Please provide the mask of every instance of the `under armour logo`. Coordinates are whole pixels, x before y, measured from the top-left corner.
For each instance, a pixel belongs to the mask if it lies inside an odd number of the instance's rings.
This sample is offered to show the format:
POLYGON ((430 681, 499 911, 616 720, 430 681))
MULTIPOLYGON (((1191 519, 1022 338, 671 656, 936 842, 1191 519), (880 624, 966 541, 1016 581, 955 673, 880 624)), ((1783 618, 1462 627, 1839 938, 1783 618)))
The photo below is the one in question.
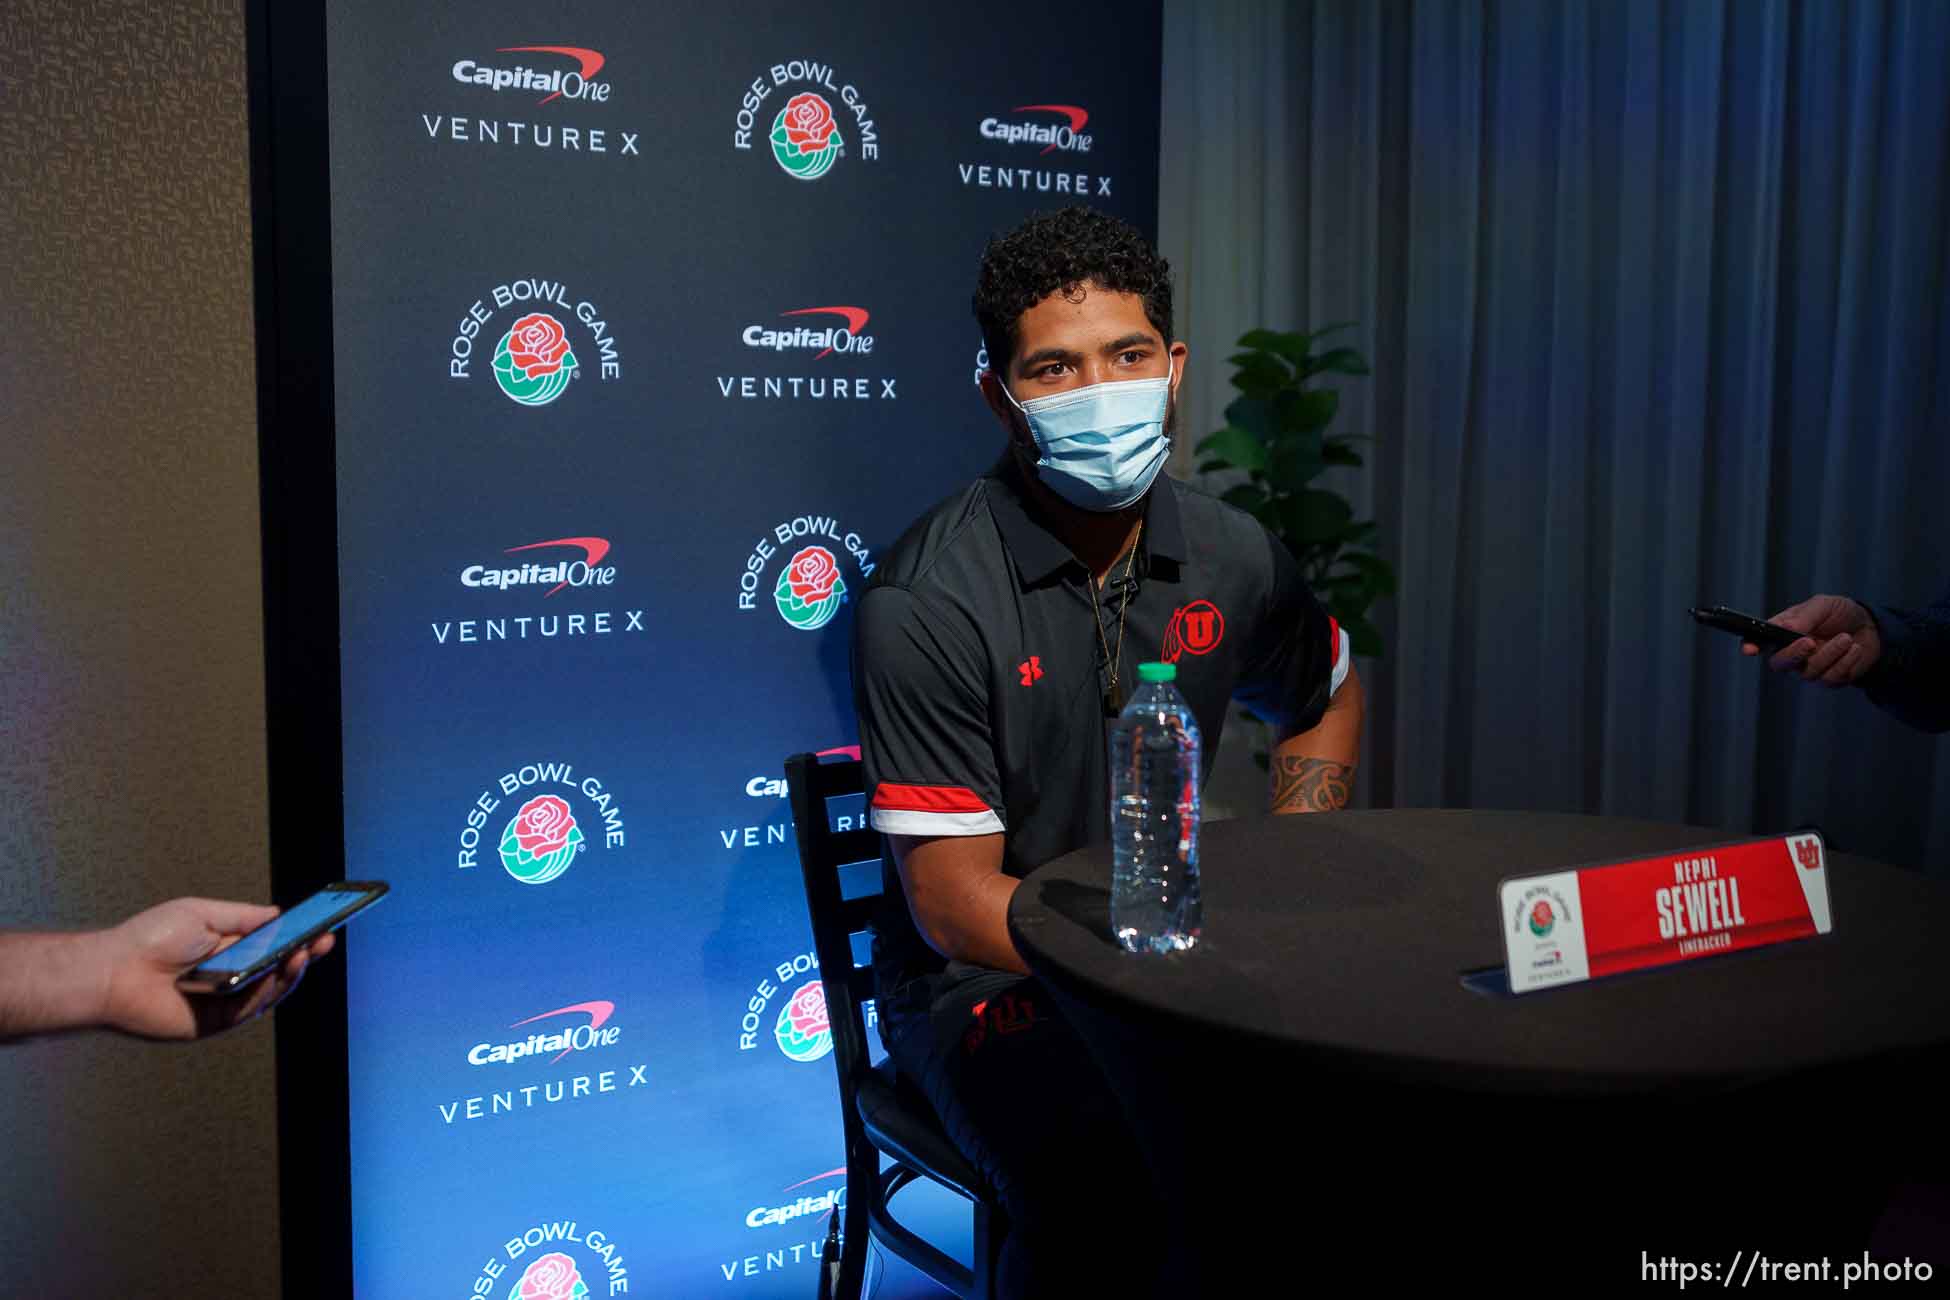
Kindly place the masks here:
POLYGON ((1032 656, 1017 666, 1017 670, 1021 676, 1021 685, 1027 687, 1045 675, 1040 663, 1040 656, 1032 656))

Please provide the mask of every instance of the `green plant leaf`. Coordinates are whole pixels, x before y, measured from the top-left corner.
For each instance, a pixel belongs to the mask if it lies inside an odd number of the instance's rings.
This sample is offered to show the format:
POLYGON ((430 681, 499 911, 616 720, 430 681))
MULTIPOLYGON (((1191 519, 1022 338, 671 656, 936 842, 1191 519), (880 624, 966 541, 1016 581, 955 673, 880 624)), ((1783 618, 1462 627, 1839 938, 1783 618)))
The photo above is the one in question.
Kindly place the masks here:
POLYGON ((1305 336, 1310 343, 1342 330, 1354 328, 1357 322, 1351 321, 1343 321, 1329 324, 1313 331, 1305 336))
POLYGON ((1323 373, 1334 373, 1358 376, 1368 375, 1370 371, 1365 359, 1353 349, 1341 348, 1308 359, 1302 370, 1302 378, 1323 373))
POLYGON ((1289 535, 1304 544, 1326 544, 1340 541, 1352 518, 1352 507, 1342 496, 1331 492, 1309 489, 1290 499, 1284 515, 1289 535))
POLYGON ((1358 571, 1366 583, 1377 595, 1393 595, 1397 589, 1396 578, 1391 566, 1378 555, 1361 551, 1344 551, 1337 559, 1358 571))
POLYGON ((1293 340, 1297 339, 1304 343, 1306 336, 1283 333, 1263 328, 1255 328, 1240 337, 1237 344, 1240 348, 1283 353, 1293 340))
POLYGON ((1363 615, 1355 614, 1347 617, 1336 617, 1342 628, 1348 632, 1353 654, 1359 657, 1372 658, 1385 658, 1385 649, 1379 633, 1363 615))
POLYGON ((1284 363, 1263 352, 1237 353, 1231 360, 1237 368, 1230 382, 1248 396, 1269 397, 1290 385, 1294 380, 1294 374, 1284 363))
POLYGON ((1279 437, 1267 449, 1265 467, 1267 476, 1277 491, 1296 492, 1318 476, 1326 467, 1318 439, 1302 434, 1290 434, 1279 437))
POLYGON ((1322 446, 1322 459, 1327 465, 1357 467, 1364 465, 1364 459, 1341 437, 1324 439, 1322 446))
POLYGON ((1318 388, 1284 392, 1274 401, 1282 430, 1298 432, 1319 432, 1330 423, 1338 409, 1338 391, 1331 389, 1318 388))
POLYGON ((1374 521, 1365 521, 1360 523, 1350 524, 1339 539, 1341 545, 1350 547, 1361 546, 1372 546, 1379 534, 1379 524, 1374 521))
POLYGON ((1220 496, 1222 500, 1240 509, 1256 514, 1268 501, 1267 493, 1260 487, 1251 483, 1243 483, 1228 489, 1220 496))
POLYGON ((1204 439, 1195 447, 1195 451, 1209 456, 1229 467, 1253 471, 1264 470, 1267 464, 1266 449, 1261 441, 1245 430, 1229 425, 1204 439))
POLYGON ((1284 390, 1276 397, 1240 396, 1225 408, 1225 416, 1228 424, 1252 433, 1263 441, 1270 440, 1279 428, 1276 412, 1278 399, 1285 396, 1284 390))

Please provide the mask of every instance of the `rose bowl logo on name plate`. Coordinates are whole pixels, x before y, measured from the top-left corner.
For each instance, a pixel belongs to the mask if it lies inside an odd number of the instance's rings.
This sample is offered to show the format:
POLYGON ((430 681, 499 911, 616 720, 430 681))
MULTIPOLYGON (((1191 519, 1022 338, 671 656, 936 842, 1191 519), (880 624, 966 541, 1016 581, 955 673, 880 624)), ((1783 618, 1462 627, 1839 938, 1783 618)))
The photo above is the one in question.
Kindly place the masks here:
POLYGON ((1547 936, 1554 928, 1556 919, 1550 901, 1543 899, 1538 899, 1530 910, 1528 917, 1528 925, 1533 935, 1539 938, 1547 936))
POLYGON ((481 1269, 468 1294, 480 1300, 587 1300, 592 1294, 619 1295, 629 1292, 629 1273, 620 1247, 601 1230, 584 1230, 576 1220, 556 1220, 535 1225, 506 1241, 481 1269))
POLYGON ((449 346, 448 378, 465 381, 475 378, 477 354, 489 339, 497 339, 488 367, 500 392, 522 407, 551 405, 584 371, 584 363, 570 337, 585 338, 599 378, 606 382, 620 377, 621 365, 617 344, 603 315, 591 300, 571 294, 563 281, 524 277, 499 285, 464 309, 449 346))
POLYGON ((580 776, 572 764, 557 762, 527 763, 505 774, 470 805, 459 838, 458 868, 465 871, 480 865, 483 834, 500 818, 507 817, 493 843, 495 855, 509 877, 526 885, 545 885, 561 877, 590 846, 590 835, 598 835, 605 850, 621 847, 627 842, 622 813, 613 793, 595 776, 580 776), (517 799, 511 816, 505 805, 517 799))
POLYGON ((743 89, 734 121, 733 148, 751 151, 755 136, 763 136, 778 167, 796 180, 815 181, 825 177, 848 151, 848 129, 842 129, 842 119, 851 119, 850 127, 861 161, 878 160, 878 131, 861 91, 853 84, 839 82, 831 65, 808 59, 791 59, 772 66, 743 89), (777 95, 785 97, 774 111, 770 102, 777 95), (769 111, 770 127, 764 126, 769 111))
POLYGON ((802 515, 778 524, 755 544, 739 577, 737 608, 743 613, 758 609, 760 590, 769 589, 778 614, 788 626, 805 632, 827 627, 854 590, 842 571, 847 557, 862 583, 875 569, 869 550, 857 533, 843 530, 834 517, 802 515), (784 562, 766 588, 767 570, 779 558, 784 562))

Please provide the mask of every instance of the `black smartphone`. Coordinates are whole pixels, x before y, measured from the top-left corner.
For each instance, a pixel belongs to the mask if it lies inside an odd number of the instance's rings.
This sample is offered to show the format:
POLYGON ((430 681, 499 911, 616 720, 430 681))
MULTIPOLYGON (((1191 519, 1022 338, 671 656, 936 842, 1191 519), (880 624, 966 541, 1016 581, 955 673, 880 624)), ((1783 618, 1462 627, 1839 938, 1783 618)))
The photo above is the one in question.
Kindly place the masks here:
POLYGON ((355 881, 330 884, 180 975, 176 986, 187 992, 225 994, 237 992, 281 966, 292 954, 378 900, 388 892, 388 883, 376 881, 355 881))
POLYGON ((1695 606, 1690 611, 1692 617, 1702 625, 1735 635, 1768 651, 1777 651, 1800 639, 1803 634, 1782 626, 1761 620, 1723 606, 1695 606))

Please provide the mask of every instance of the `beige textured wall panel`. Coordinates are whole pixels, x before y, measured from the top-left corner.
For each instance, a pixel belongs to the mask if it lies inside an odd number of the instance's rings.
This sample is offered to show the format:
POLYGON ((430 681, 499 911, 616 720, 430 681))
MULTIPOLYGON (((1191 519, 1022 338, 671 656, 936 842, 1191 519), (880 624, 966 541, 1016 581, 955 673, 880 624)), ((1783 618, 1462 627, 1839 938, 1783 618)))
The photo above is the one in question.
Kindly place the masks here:
MULTIPOLYGON (((0 819, 0 926, 80 926, 107 923, 174 894, 267 897, 268 877, 243 7, 237 0, 182 0, 151 4, 10 0, 0 8, 0 156, 5 338, 0 354, 0 819)), ((256 1025, 220 1041, 177 1048, 87 1036, 0 1050, 0 1248, 14 1292, 49 1296, 194 1294, 277 1295, 275 1110, 269 1025, 256 1025), (218 1216, 198 1203, 219 1186, 230 1211, 218 1216)))

